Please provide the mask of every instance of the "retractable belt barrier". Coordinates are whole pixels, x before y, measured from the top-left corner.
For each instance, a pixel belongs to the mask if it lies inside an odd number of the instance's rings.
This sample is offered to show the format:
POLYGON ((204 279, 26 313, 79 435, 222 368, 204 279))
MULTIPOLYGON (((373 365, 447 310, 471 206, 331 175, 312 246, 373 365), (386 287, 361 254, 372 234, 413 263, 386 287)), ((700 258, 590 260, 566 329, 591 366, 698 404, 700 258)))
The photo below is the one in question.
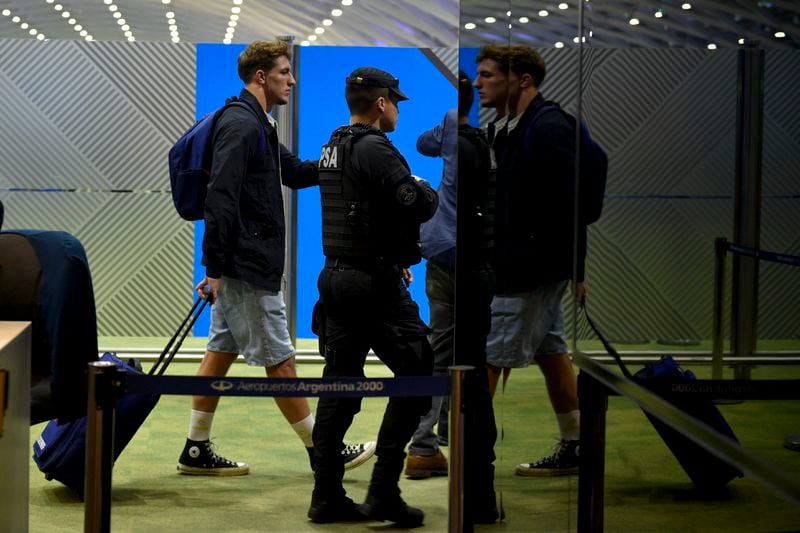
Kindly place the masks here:
POLYGON ((450 508, 449 531, 460 531, 463 512, 463 477, 456 467, 463 468, 463 462, 455 460, 462 456, 463 437, 462 386, 464 375, 474 367, 460 366, 450 367, 450 376, 434 376, 379 378, 355 377, 329 378, 250 378, 147 375, 127 373, 111 362, 102 361, 89 364, 89 393, 87 415, 85 495, 85 515, 84 532, 110 532, 111 483, 113 464, 114 429, 117 401, 128 394, 165 395, 296 397, 372 397, 451 396, 450 428, 452 433, 451 444, 450 508))
POLYGON ((124 379, 127 393, 215 396, 321 397, 366 397, 389 396, 444 396, 449 394, 449 378, 445 376, 418 377, 374 378, 257 378, 167 376, 127 375, 124 379))

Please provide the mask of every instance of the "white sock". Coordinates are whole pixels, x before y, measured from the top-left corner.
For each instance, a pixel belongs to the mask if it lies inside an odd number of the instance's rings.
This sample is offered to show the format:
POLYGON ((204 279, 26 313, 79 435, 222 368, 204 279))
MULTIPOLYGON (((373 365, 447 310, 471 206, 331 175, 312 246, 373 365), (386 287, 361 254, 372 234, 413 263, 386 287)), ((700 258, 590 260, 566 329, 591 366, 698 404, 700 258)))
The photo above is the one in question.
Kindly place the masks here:
POLYGON ((211 427, 214 415, 214 412, 205 412, 192 409, 191 412, 188 439, 196 441, 204 441, 210 439, 210 435, 211 427))
POLYGON ((567 413, 556 413, 556 415, 562 440, 569 441, 578 441, 580 437, 579 427, 580 429, 580 414, 579 410, 574 410, 567 413))
POLYGON ((314 425, 314 419, 311 413, 307 417, 291 425, 294 430, 305 446, 305 447, 309 448, 313 447, 312 433, 314 425))

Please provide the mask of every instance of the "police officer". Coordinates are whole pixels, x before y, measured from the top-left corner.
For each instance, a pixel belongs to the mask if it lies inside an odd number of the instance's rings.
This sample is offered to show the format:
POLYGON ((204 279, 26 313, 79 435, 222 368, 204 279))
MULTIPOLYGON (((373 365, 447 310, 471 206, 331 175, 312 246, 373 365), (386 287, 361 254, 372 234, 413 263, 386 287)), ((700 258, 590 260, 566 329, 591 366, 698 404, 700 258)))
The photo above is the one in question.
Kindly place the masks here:
MULTIPOLYGON (((351 116, 349 125, 336 129, 322 150, 319 164, 325 265, 318 278, 320 298, 315 310, 321 352, 325 358, 324 377, 363 377, 365 360, 370 348, 398 376, 432 375, 433 355, 426 337, 428 330, 406 288, 412 279, 408 267, 420 261, 419 225, 432 217, 439 201, 436 193, 427 183, 413 176, 405 159, 384 133, 394 131, 398 117, 398 102, 409 99, 399 88, 399 80, 383 70, 362 66, 347 77, 345 94, 351 116)), ((397 483, 404 465, 405 449, 419 421, 431 406, 430 397, 390 397, 378 436, 375 464, 366 500, 360 507, 347 497, 343 485, 342 440, 360 406, 361 398, 320 398, 313 435, 317 464, 314 490, 308 516, 316 523, 373 519, 393 522, 402 527, 415 527, 423 524, 423 512, 404 503, 397 483)))

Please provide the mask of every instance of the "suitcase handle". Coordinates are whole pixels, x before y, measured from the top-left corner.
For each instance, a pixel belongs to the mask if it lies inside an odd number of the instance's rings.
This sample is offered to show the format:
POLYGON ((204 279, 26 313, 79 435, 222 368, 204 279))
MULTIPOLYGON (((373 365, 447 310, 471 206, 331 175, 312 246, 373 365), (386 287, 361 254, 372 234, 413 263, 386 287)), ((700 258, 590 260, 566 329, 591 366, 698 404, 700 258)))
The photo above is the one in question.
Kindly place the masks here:
POLYGON ((589 325, 603 345, 607 352, 614 358, 622 372, 622 374, 627 378, 631 380, 632 376, 626 367, 617 351, 616 350, 599 330, 589 315, 585 301, 581 305, 582 308, 587 321, 589 325))
POLYGON ((205 291, 205 298, 198 297, 187 315, 183 320, 172 337, 167 344, 154 365, 149 370, 148 375, 157 375, 161 376, 172 361, 179 350, 188 334, 199 317, 205 308, 209 303, 213 303, 213 298, 207 288, 205 291), (176 339, 179 340, 173 349, 176 339))

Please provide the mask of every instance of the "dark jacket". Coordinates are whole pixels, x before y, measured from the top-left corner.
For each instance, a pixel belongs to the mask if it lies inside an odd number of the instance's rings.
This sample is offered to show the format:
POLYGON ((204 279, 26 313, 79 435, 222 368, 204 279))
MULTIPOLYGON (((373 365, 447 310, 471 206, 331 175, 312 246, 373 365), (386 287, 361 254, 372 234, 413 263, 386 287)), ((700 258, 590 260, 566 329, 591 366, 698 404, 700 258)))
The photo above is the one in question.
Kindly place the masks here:
POLYGON ((205 233, 203 243, 203 261, 208 277, 231 277, 277 293, 280 288, 285 256, 285 222, 281 184, 297 189, 318 184, 317 162, 302 162, 279 143, 276 131, 269 123, 255 96, 245 89, 240 93, 240 99, 252 107, 255 112, 235 106, 225 111, 214 128, 212 167, 205 207, 205 233))
MULTIPOLYGON (((504 294, 528 291, 545 284, 573 278, 575 147, 575 131, 562 114, 554 111, 544 113, 532 124, 537 108, 546 101, 538 94, 524 112, 517 126, 508 135, 503 131, 495 132, 493 145, 497 162, 497 182, 495 244, 495 270, 497 277, 497 293, 504 294)), ((578 256, 576 281, 583 281, 586 250, 586 227, 581 225, 578 232, 578 256)))

